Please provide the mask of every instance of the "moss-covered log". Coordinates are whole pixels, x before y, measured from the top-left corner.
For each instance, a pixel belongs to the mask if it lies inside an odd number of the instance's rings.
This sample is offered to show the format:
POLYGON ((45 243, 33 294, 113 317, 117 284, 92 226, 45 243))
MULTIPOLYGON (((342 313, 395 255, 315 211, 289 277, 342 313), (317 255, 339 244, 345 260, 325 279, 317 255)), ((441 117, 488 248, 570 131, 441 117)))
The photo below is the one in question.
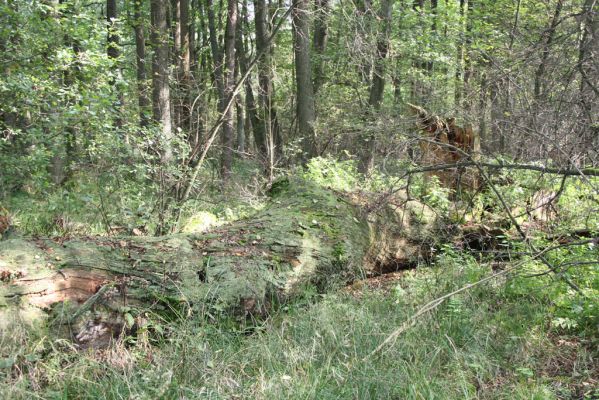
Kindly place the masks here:
POLYGON ((399 196, 376 213, 367 215, 363 212, 367 196, 341 194, 298 179, 278 181, 273 187, 271 203, 264 209, 251 218, 220 227, 204 234, 182 234, 160 237, 97 237, 72 240, 28 239, 16 238, 0 241, 0 317, 5 322, 15 319, 35 319, 57 303, 68 301, 72 308, 67 320, 81 327, 89 322, 91 311, 100 308, 121 316, 129 310, 137 307, 171 315, 178 313, 185 315, 206 311, 234 312, 238 315, 264 313, 273 306, 291 300, 308 284, 321 288, 333 282, 346 282, 360 276, 413 264, 425 255, 428 241, 433 236, 434 214, 426 206, 399 196))

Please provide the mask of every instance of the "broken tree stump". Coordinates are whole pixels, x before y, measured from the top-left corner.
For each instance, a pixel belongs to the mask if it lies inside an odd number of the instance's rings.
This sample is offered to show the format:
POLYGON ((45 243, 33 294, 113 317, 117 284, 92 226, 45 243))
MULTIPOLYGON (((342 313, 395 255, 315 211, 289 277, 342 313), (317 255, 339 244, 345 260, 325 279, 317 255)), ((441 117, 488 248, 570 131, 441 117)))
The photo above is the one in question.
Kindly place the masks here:
MULTIPOLYGON (((480 154, 480 136, 469 126, 461 127, 456 124, 455 118, 444 118, 430 113, 423 108, 412 104, 408 104, 411 111, 417 118, 417 127, 423 133, 424 137, 420 142, 421 156, 421 165, 428 166, 456 164, 463 160, 477 160, 480 154)), ((437 177, 442 186, 456 190, 462 189, 475 190, 479 187, 479 175, 476 167, 460 168, 456 167, 435 171, 427 171, 424 176, 429 179, 433 176, 437 177)))

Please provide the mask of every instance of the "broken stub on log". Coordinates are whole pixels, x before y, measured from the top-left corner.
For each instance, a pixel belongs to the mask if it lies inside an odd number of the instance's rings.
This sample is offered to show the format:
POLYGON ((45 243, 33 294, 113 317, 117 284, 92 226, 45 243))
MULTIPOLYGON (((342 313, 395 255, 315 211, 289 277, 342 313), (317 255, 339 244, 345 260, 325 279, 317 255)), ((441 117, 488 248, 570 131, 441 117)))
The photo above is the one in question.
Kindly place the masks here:
MULTIPOLYGON (((470 126, 461 127, 456 124, 455 118, 444 118, 430 113, 420 106, 408 104, 412 113, 417 117, 416 125, 425 137, 420 141, 421 157, 421 166, 430 167, 437 165, 457 164, 461 161, 474 161, 480 156, 480 139, 470 126)), ((476 190, 479 186, 479 175, 476 167, 457 167, 425 172, 425 178, 429 179, 433 176, 437 177, 442 186, 459 191, 464 189, 469 190, 476 190)))

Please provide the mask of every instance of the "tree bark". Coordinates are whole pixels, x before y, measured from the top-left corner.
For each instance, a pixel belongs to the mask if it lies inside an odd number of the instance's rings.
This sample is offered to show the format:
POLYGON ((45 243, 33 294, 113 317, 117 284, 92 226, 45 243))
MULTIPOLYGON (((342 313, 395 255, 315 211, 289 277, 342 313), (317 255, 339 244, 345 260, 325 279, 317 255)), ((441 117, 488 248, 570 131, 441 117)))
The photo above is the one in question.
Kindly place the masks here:
POLYGON ((260 112, 260 118, 265 129, 266 145, 267 153, 262 155, 268 160, 268 166, 269 176, 272 178, 275 160, 275 155, 280 156, 282 153, 282 142, 277 117, 276 108, 273 103, 274 91, 272 80, 272 68, 271 59, 272 49, 270 40, 269 10, 265 0, 254 0, 256 43, 256 52, 263 55, 259 58, 258 67, 259 90, 260 112))
POLYGON ((315 94, 318 92, 324 81, 324 55, 328 41, 328 24, 329 0, 315 0, 315 15, 313 43, 314 52, 317 57, 314 64, 314 90, 315 94))
POLYGON ((144 21, 141 10, 141 0, 135 0, 134 3, 133 27, 134 27, 136 51, 136 66, 137 88, 137 92, 139 112, 139 125, 143 128, 149 126, 148 112, 149 114, 150 100, 148 94, 150 90, 148 86, 146 67, 146 47, 144 21))
POLYGON ((173 135, 171 115, 171 103, 169 81, 169 32, 167 24, 167 3, 162 0, 151 0, 151 17, 152 22, 151 39, 152 45, 154 49, 154 54, 152 66, 153 74, 153 89, 152 93, 153 111, 154 120, 160 125, 162 135, 161 139, 162 147, 161 161, 164 163, 170 163, 173 158, 172 146, 173 135))
POLYGON ((190 132, 190 114, 191 102, 190 95, 191 73, 190 45, 189 0, 174 0, 174 18, 175 22, 174 29, 174 41, 177 69, 177 93, 174 111, 175 114, 174 119, 176 126, 188 133, 190 132))
MULTIPOLYGON (((228 5, 227 20, 225 32, 224 55, 224 60, 225 70, 223 71, 224 77, 224 96, 225 102, 229 102, 234 94, 235 78, 234 80, 235 68, 235 41, 237 21, 238 17, 237 10, 237 0, 228 0, 228 5)), ((234 108, 230 106, 227 110, 223 110, 224 116, 222 131, 222 147, 221 169, 223 184, 226 185, 231 173, 234 141, 235 137, 234 120, 234 108)))
POLYGON ((456 66, 455 79, 454 98, 455 106, 459 108, 462 102, 463 90, 463 84, 462 80, 464 72, 463 70, 464 56, 464 41, 462 36, 463 34, 463 21, 465 17, 465 6, 466 0, 459 0, 459 10, 460 20, 459 37, 457 41, 456 66))
POLYGON ((213 67, 214 80, 217 89, 219 100, 219 111, 224 110, 224 91, 223 68, 223 57, 221 48, 218 42, 217 36, 216 23, 214 11, 214 5, 212 0, 207 0, 207 6, 206 8, 208 20, 209 38, 213 67))
POLYGON ((358 72, 360 81, 365 84, 370 84, 370 77, 372 69, 371 33, 374 14, 372 8, 372 0, 358 0, 356 3, 356 21, 357 19, 356 34, 357 39, 355 42, 358 61, 358 72))
POLYGON ((546 38, 543 43, 541 61, 535 73, 535 82, 534 89, 535 101, 540 102, 542 91, 542 80, 544 76, 546 67, 550 52, 550 48, 553 42, 556 29, 560 16, 563 5, 563 0, 557 0, 556 7, 549 29, 545 32, 546 38))
POLYGON ((315 126, 315 106, 310 49, 310 13, 309 0, 297 0, 294 6, 293 13, 294 35, 294 53, 295 57, 297 116, 298 128, 303 147, 303 161, 306 162, 311 158, 318 154, 315 126))
MULTIPOLYGON (((263 122, 258 116, 258 110, 255 99, 252 86, 252 76, 250 74, 244 83, 245 93, 245 104, 247 116, 251 122, 253 136, 259 154, 263 157, 265 157, 267 153, 265 128, 264 130, 263 122)), ((246 74, 248 67, 247 52, 242 33, 241 24, 238 27, 238 33, 236 36, 236 50, 240 72, 243 76, 246 74)), ((243 8, 243 16, 244 24, 248 27, 247 18, 247 9, 244 1, 243 8)))
POLYGON ((585 122, 585 130, 582 144, 591 147, 599 142, 597 132, 597 125, 598 121, 597 114, 599 111, 599 84, 597 84, 599 77, 599 18, 596 17, 599 12, 599 5, 596 1, 590 0, 585 0, 582 11, 583 19, 580 25, 581 32, 579 46, 579 52, 578 69, 581 75, 580 84, 580 102, 585 122))
POLYGON ((111 80, 111 84, 116 92, 117 99, 114 106, 117 113, 117 115, 114 121, 116 127, 120 129, 123 125, 122 115, 122 109, 124 101, 124 97, 119 87, 118 79, 120 81, 122 73, 118 64, 118 59, 120 56, 120 39, 118 33, 116 22, 118 17, 117 0, 107 0, 106 5, 107 35, 107 56, 113 61, 113 77, 111 80))
POLYGON ((464 97, 460 107, 468 114, 472 113, 473 93, 470 81, 474 73, 473 54, 472 50, 473 36, 473 29, 474 17, 473 13, 475 0, 468 0, 467 9, 466 22, 465 45, 464 73, 463 76, 464 97))
MULTIPOLYGON (((412 63, 414 71, 414 75, 411 79, 411 100, 413 103, 420 104, 426 102, 425 98, 428 91, 427 88, 427 84, 423 78, 426 76, 427 70, 427 64, 422 54, 415 54, 413 57, 412 63)), ((425 0, 414 0, 412 4, 412 9, 418 16, 418 22, 415 27, 418 31, 418 35, 426 35, 426 24, 424 23, 425 15, 425 0)))
POLYGON ((393 0, 382 0, 379 18, 382 24, 381 30, 377 42, 377 50, 375 60, 374 71, 369 93, 369 105, 376 110, 380 109, 383 98, 385 82, 384 76, 385 72, 385 60, 386 60, 389 48, 389 39, 391 24, 391 17, 393 2, 393 0))
MULTIPOLYGON (((375 57, 374 68, 369 93, 369 112, 377 112, 380 108, 383 99, 385 83, 384 75, 385 73, 385 64, 389 48, 389 39, 391 24, 391 19, 393 0, 382 0, 378 17, 382 25, 377 40, 377 51, 375 57)), ((366 145, 368 149, 365 156, 362 161, 361 170, 366 173, 373 168, 376 149, 376 137, 373 135, 369 135, 366 145)))
POLYGON ((271 190, 272 199, 269 207, 247 220, 240 221, 203 233, 156 237, 92 238, 65 241, 13 239, 0 241, 0 315, 4 318, 27 315, 38 316, 54 304, 69 300, 76 306, 68 321, 73 324, 75 334, 83 343, 82 332, 89 323, 118 324, 125 313, 141 315, 145 312, 159 313, 167 318, 228 312, 239 315, 259 315, 298 296, 308 284, 324 290, 331 286, 351 281, 358 276, 388 272, 411 266, 427 255, 425 243, 435 236, 434 211, 400 194, 387 205, 368 215, 362 211, 371 201, 364 195, 343 195, 302 180, 292 178, 276 181, 271 190))

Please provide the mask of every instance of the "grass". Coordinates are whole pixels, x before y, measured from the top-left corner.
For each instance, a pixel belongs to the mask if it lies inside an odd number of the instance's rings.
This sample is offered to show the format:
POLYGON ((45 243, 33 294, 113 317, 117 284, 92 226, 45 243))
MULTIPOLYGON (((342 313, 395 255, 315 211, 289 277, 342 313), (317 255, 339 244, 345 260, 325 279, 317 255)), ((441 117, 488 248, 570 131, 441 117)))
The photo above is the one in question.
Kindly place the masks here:
POLYGON ((17 355, 11 368, 0 368, 1 383, 0 397, 15 399, 43 398, 56 399, 182 399, 470 399, 590 399, 599 394, 592 387, 597 384, 596 338, 555 331, 551 326, 551 303, 541 295, 518 293, 503 282, 493 282, 452 298, 400 337, 396 343, 371 358, 365 357, 421 305, 433 298, 481 277, 491 271, 468 258, 452 255, 440 259, 436 267, 409 271, 378 289, 370 288, 368 283, 324 296, 309 291, 304 300, 261 322, 248 322, 246 327, 222 319, 214 323, 192 320, 173 326, 158 345, 150 346, 142 340, 132 345, 118 344, 108 351, 80 353, 63 341, 49 339, 40 331, 15 330, 1 333, 0 342, 2 357, 17 355))
MULTIPOLYGON (((491 274, 491 267, 447 246, 442 250, 435 265, 404 272, 395 280, 386 280, 381 288, 368 281, 324 296, 308 289, 303 299, 261 321, 246 321, 245 326, 231 320, 208 317, 172 323, 152 322, 165 334, 148 339, 148 332, 119 342, 106 351, 77 351, 70 342, 50 335, 45 328, 31 328, 17 322, 8 327, 0 322, 0 398, 10 399, 434 399, 599 399, 597 316, 599 282, 596 263, 567 268, 567 262, 597 260, 597 246, 560 249, 547 255, 554 265, 564 265, 563 273, 582 285, 583 296, 573 292, 551 275, 531 277, 515 276, 481 285, 449 299, 375 356, 367 357, 385 338, 428 301, 491 274)), ((31 234, 56 234, 55 215, 68 214, 75 222, 86 221, 85 233, 103 234, 108 221, 118 220, 129 226, 153 225, 152 196, 127 186, 99 195, 108 186, 88 182, 77 187, 72 193, 53 192, 46 199, 14 198, 8 209, 20 211, 15 216, 21 230, 31 234), (126 199, 121 203, 108 201, 118 194, 126 199), (102 198, 107 208, 99 208, 102 198)), ((207 212, 219 223, 243 217, 262 207, 263 199, 257 184, 239 197, 212 194, 191 202, 184 215, 190 226, 211 222, 195 211, 207 212)), ((586 227, 597 227, 592 194, 575 182, 563 191, 560 221, 567 230, 582 224, 586 227)), ((309 179, 337 189, 353 189, 359 184, 351 161, 336 165, 318 158, 306 173, 309 179)), ((525 197, 514 183, 502 188, 511 203, 525 203, 525 197)), ((533 276, 545 267, 529 263, 522 270, 533 276)), ((446 203, 445 193, 432 192, 436 197, 430 200, 438 206, 446 203)), ((385 187, 386 181, 371 183, 385 187)))

